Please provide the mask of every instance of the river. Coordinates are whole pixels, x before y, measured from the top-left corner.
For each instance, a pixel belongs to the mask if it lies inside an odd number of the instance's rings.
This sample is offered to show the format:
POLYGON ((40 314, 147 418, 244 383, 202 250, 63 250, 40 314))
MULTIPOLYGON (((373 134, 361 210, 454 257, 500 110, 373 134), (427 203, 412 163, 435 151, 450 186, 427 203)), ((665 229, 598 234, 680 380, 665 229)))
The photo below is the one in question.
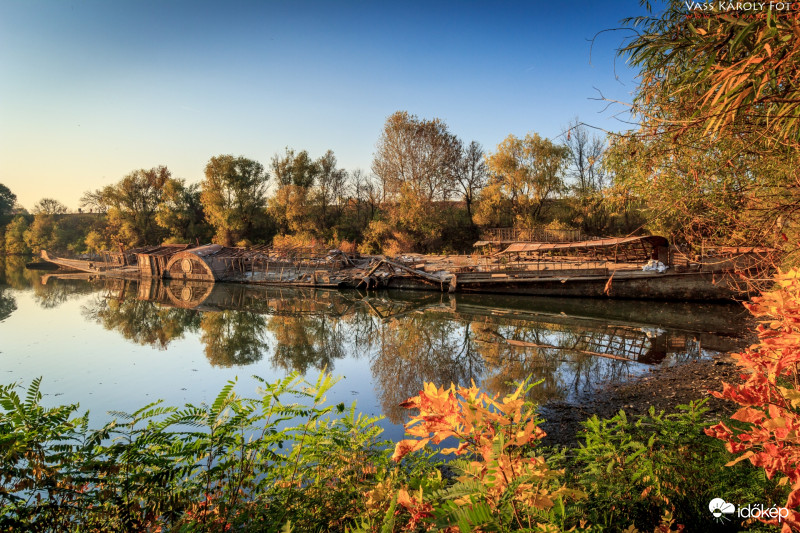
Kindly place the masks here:
POLYGON ((541 298, 528 296, 443 294, 411 291, 338 291, 221 284, 165 284, 153 279, 142 282, 102 279, 25 270, 23 257, 0 258, 0 383, 27 383, 41 375, 45 404, 80 403, 81 411, 90 410, 93 427, 110 420, 109 410, 132 411, 158 398, 173 406, 211 401, 228 380, 236 379, 240 395, 256 395, 254 374, 271 381, 296 370, 313 380, 324 369, 343 378, 327 397, 332 403, 357 401, 359 411, 386 417, 382 423, 387 438, 401 439, 405 414, 398 404, 419 391, 423 382, 469 384, 472 379, 491 394, 509 391, 513 382, 529 376, 544 382, 530 392, 538 403, 589 396, 606 384, 631 379, 657 365, 675 365, 745 347, 753 323, 741 305, 541 298))

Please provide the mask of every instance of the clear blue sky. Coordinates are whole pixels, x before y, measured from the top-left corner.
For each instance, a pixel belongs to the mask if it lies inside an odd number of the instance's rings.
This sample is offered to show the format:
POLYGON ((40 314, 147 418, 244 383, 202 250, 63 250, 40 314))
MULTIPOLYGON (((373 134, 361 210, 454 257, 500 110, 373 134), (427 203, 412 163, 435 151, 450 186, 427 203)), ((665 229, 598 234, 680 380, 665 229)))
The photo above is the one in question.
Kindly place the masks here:
POLYGON ((634 73, 614 54, 625 32, 604 33, 596 41, 590 57, 590 39, 601 30, 618 27, 620 19, 643 13, 638 1, 509 2, 249 1, 0 0, 0 179, 27 209, 44 196, 57 198, 74 210, 82 193, 115 182, 134 169, 167 165, 175 176, 199 182, 208 158, 220 154, 244 155, 268 166, 270 158, 288 146, 317 157, 332 148, 342 168, 368 170, 377 139, 387 116, 400 109, 425 118, 439 117, 464 141, 478 140, 489 152, 509 134, 536 132, 553 139, 573 117, 609 130, 625 129, 603 103, 591 100, 599 89, 608 97, 629 102, 635 86, 634 73))

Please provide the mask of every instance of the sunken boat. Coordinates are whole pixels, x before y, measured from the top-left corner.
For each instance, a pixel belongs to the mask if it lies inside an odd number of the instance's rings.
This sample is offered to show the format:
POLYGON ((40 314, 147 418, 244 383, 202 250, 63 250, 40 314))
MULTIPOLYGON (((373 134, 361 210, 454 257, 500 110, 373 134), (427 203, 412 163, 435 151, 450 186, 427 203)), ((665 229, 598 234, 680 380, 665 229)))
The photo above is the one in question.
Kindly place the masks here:
POLYGON ((745 248, 720 248, 709 250, 704 258, 689 258, 661 236, 635 236, 566 242, 489 242, 494 249, 471 255, 449 256, 428 256, 409 254, 393 258, 347 254, 341 251, 307 247, 284 248, 265 246, 242 248, 217 245, 161 245, 103 254, 92 260, 58 258, 42 251, 42 259, 67 269, 111 277, 179 280, 196 283, 224 282, 320 288, 431 290, 445 292, 514 294, 538 296, 703 301, 747 299, 752 289, 741 280, 758 273, 769 257, 769 249, 745 248))

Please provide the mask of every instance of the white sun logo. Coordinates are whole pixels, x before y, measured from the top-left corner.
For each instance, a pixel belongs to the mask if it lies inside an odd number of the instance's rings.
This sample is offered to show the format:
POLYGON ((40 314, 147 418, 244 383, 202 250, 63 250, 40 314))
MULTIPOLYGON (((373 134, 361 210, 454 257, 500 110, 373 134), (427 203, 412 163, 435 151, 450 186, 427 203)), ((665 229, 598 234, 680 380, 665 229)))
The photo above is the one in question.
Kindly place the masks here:
POLYGON ((717 521, 722 522, 731 519, 724 515, 732 515, 735 511, 735 505, 724 500, 720 498, 714 498, 709 503, 709 509, 717 521))

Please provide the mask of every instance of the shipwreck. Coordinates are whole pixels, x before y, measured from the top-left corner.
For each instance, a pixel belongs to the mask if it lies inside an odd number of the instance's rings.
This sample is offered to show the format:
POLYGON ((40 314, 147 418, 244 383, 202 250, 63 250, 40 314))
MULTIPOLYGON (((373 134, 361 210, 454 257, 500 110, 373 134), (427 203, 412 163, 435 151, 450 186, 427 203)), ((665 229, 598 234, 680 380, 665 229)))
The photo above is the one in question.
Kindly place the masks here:
POLYGON ((475 246, 484 252, 471 255, 431 256, 408 254, 392 258, 381 256, 364 256, 316 247, 283 247, 257 246, 245 248, 209 244, 200 246, 168 244, 101 253, 91 260, 56 257, 42 250, 41 258, 64 269, 117 278, 168 279, 204 283, 225 282, 324 288, 433 290, 447 292, 518 294, 546 296, 670 300, 726 300, 747 298, 753 288, 741 281, 767 265, 771 251, 763 248, 712 248, 704 258, 692 258, 682 253, 661 236, 633 236, 565 242, 478 241, 475 246))

